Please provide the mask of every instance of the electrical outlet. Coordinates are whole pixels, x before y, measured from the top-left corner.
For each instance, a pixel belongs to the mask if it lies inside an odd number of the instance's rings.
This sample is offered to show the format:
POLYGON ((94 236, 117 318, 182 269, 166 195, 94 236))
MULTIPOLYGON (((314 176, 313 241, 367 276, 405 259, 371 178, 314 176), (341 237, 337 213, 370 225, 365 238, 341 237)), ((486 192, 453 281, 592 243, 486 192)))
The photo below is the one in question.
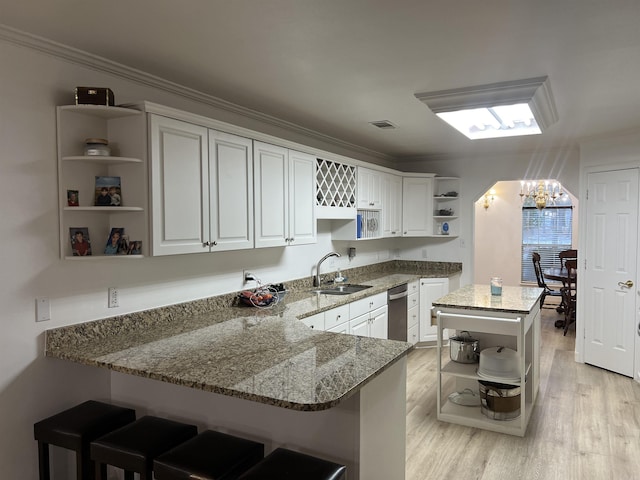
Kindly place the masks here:
POLYGON ((39 297, 41 298, 36 298, 36 322, 46 321, 50 320, 51 316, 50 311, 50 303, 49 298, 43 297, 39 297))
POLYGON ((254 274, 246 270, 243 270, 243 282, 246 283, 250 282, 251 281, 255 281, 257 280, 254 274))
POLYGON ((119 307, 119 296, 118 289, 115 287, 110 287, 108 290, 108 308, 115 308, 119 307))

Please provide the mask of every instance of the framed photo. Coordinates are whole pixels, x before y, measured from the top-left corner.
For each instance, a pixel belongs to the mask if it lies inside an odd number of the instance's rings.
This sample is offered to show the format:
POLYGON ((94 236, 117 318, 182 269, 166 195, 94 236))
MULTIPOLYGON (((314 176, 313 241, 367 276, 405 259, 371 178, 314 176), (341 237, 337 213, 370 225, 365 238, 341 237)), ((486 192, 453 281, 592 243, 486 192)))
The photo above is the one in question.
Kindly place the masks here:
POLYGON ((119 228, 112 228, 105 247, 104 252, 105 255, 117 255, 121 249, 122 240, 124 233, 124 228, 117 227, 119 228))
POLYGON ((133 241, 133 240, 129 242, 129 247, 127 253, 129 255, 141 255, 142 253, 142 241, 133 241))
POLYGON ((87 227, 70 227, 69 232, 72 251, 73 256, 91 256, 92 254, 90 241, 89 232, 87 227))
POLYGON ((121 189, 121 181, 120 177, 114 176, 95 176, 95 206, 122 206, 121 189))
POLYGON ((78 190, 67 190, 67 198, 68 206, 72 207, 76 207, 79 206, 79 194, 78 190))

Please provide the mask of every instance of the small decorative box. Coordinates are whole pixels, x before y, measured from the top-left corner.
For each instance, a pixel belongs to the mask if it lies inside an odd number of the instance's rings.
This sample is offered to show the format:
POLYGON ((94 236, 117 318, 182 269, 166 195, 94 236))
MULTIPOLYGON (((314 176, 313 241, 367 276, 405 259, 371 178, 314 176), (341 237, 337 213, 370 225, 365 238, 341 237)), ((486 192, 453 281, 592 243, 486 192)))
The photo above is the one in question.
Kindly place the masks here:
POLYGON ((113 91, 108 88, 86 87, 75 87, 75 94, 76 104, 100 105, 111 106, 115 106, 113 91))

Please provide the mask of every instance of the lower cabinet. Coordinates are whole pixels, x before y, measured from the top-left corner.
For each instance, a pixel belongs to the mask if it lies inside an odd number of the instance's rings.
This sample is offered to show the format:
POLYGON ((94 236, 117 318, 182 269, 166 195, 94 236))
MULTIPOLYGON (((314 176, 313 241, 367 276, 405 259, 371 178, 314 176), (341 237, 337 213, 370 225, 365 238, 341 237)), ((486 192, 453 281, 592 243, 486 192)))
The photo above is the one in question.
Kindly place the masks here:
MULTIPOLYGON (((432 302, 445 295, 449 292, 449 278, 420 278, 419 307, 420 318, 419 325, 419 341, 424 342, 433 342, 437 341, 437 326, 435 319, 432 315, 432 302)), ((446 336, 446 330, 442 330, 443 337, 446 336)))
POLYGON ((349 334, 356 335, 367 337, 386 339, 388 338, 388 309, 387 304, 377 309, 352 319, 349 322, 349 334))
POLYGON ((335 333, 341 333, 386 339, 388 338, 388 318, 387 295, 385 291, 371 296, 301 319, 301 321, 311 328, 324 330, 335 333))
POLYGON ((407 341, 415 345, 419 341, 420 323, 420 300, 419 281, 413 281, 408 286, 407 318, 407 341))

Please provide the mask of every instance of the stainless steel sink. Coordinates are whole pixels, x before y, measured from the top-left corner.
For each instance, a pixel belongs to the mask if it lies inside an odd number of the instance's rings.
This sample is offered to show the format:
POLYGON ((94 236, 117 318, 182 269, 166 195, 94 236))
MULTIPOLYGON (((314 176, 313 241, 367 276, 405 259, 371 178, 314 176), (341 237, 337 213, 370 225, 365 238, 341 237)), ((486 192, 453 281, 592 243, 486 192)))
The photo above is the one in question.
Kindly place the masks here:
POLYGON ((319 288, 312 290, 315 293, 325 294, 332 295, 345 295, 359 292, 366 289, 373 287, 369 285, 343 284, 323 288, 319 288))

